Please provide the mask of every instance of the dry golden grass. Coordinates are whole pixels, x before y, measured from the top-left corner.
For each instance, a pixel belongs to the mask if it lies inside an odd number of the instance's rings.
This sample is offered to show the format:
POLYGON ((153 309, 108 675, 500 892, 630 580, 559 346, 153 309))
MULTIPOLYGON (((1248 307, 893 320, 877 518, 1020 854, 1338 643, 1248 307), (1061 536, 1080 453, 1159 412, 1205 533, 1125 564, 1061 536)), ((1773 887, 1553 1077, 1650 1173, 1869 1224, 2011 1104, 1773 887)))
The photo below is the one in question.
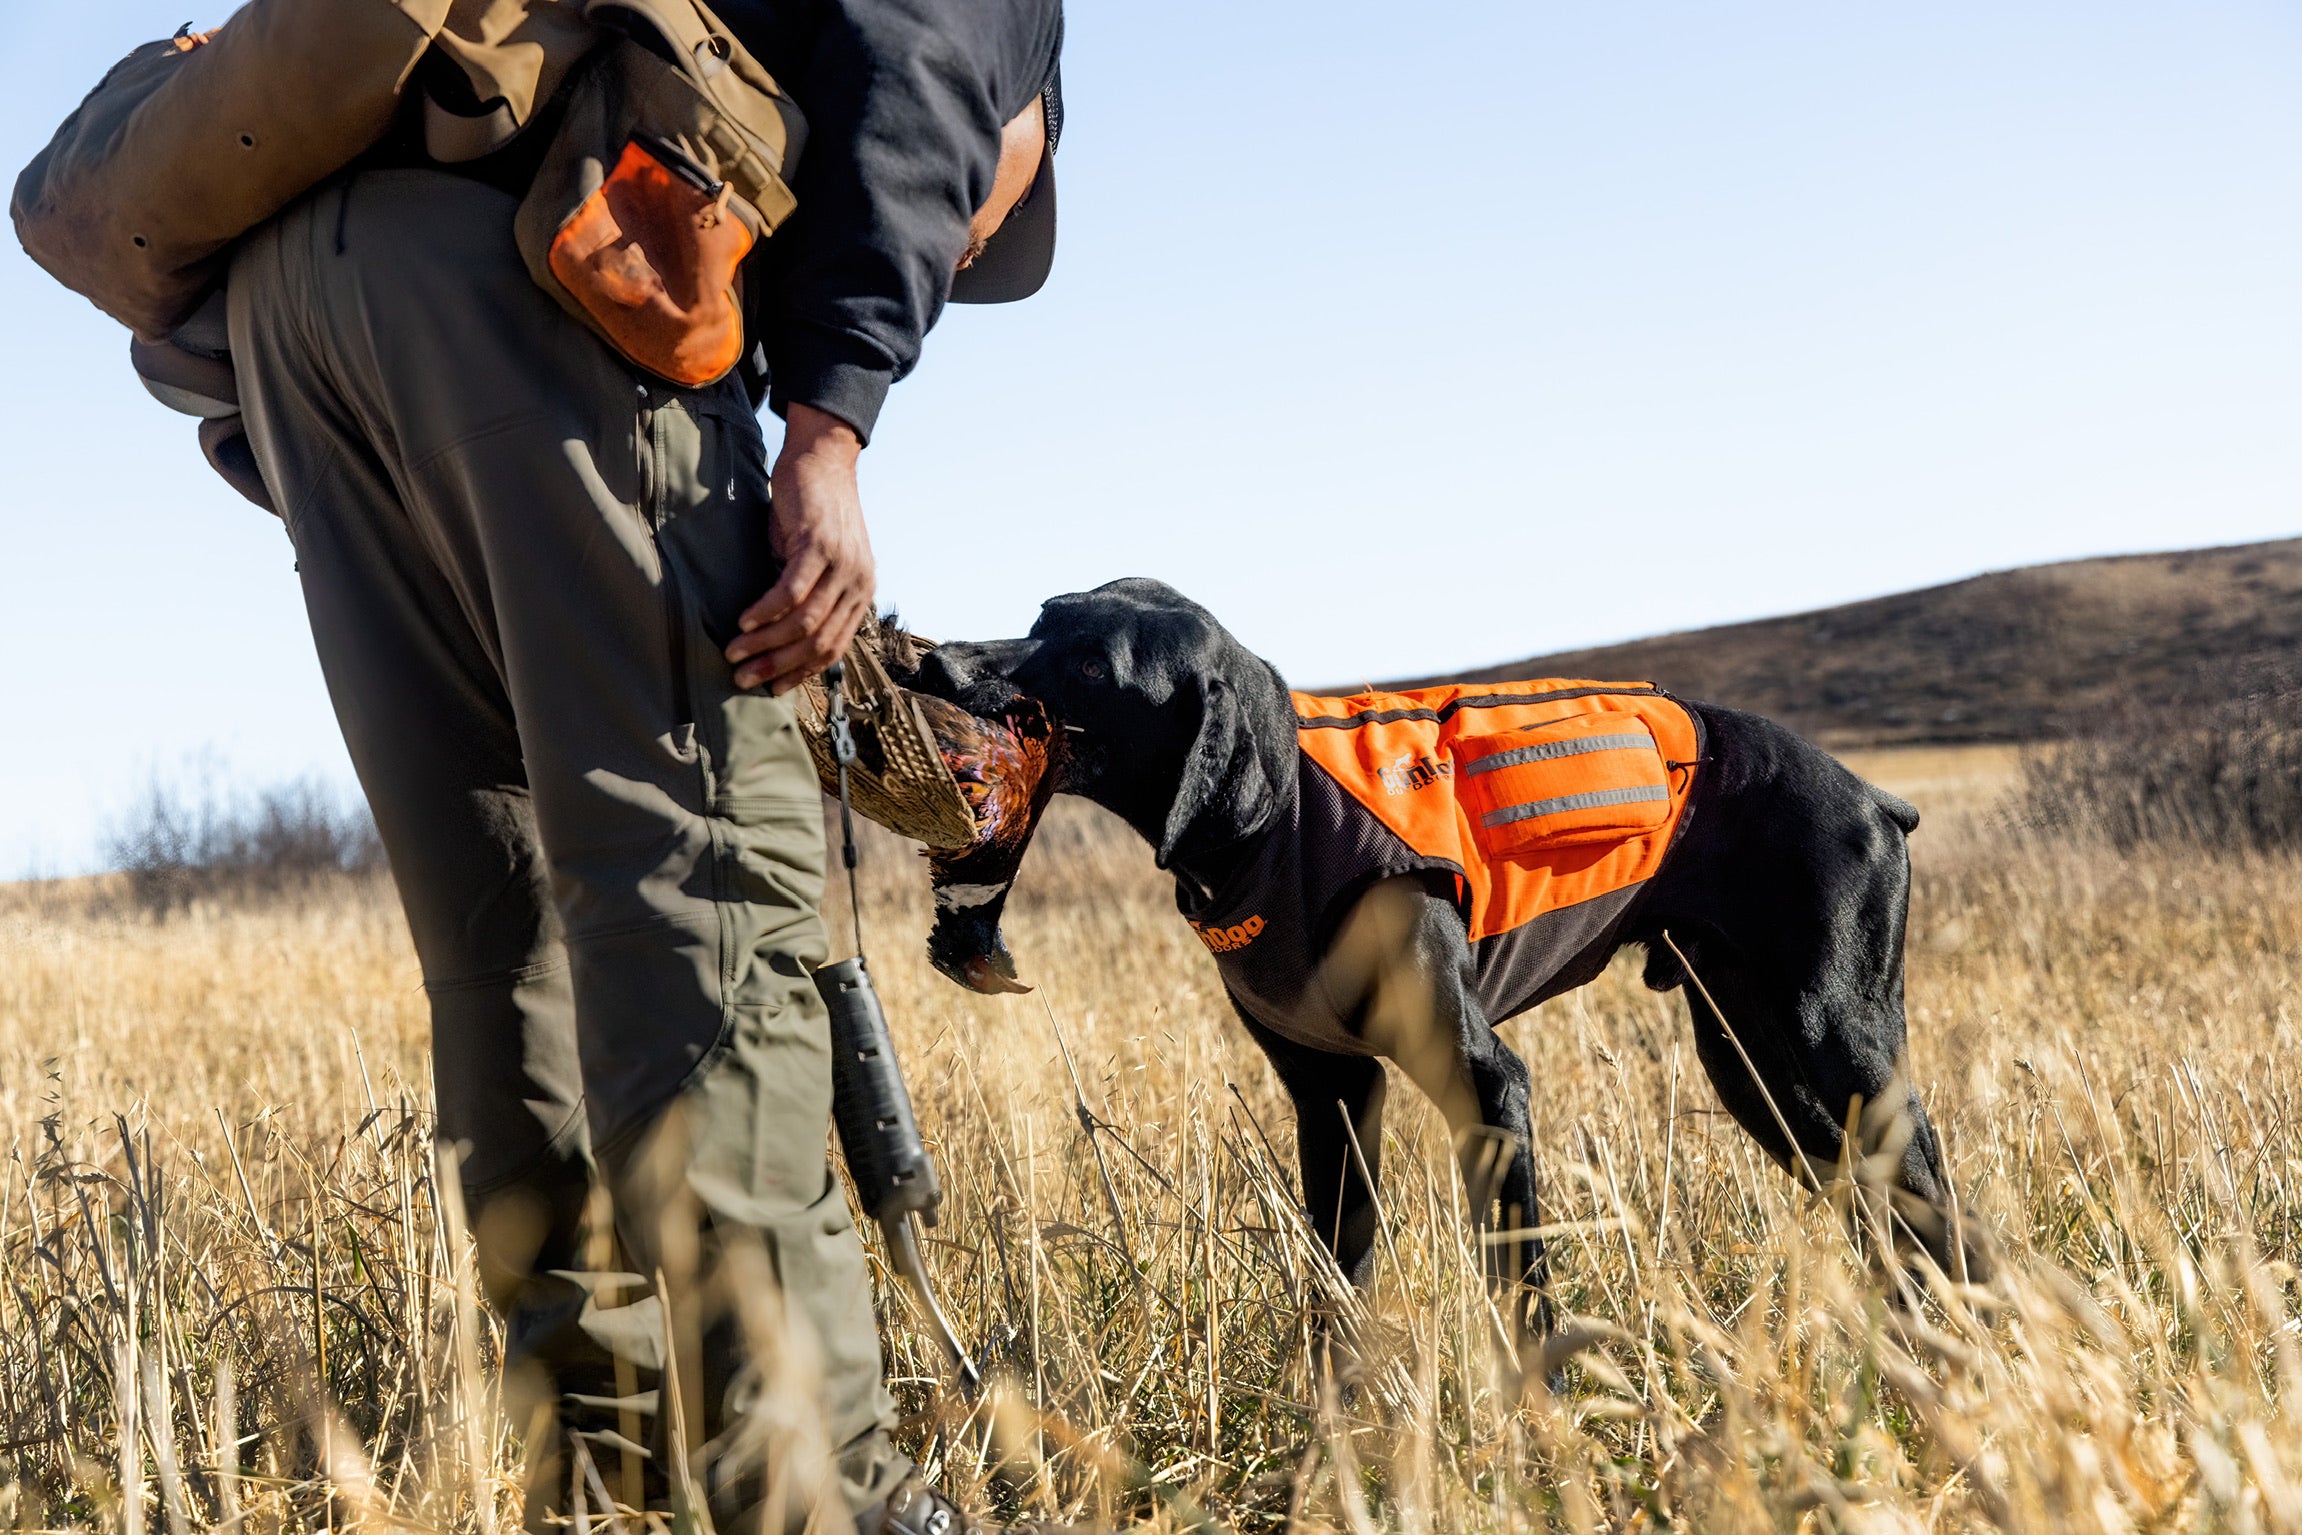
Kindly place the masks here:
MULTIPOLYGON (((1294 1209, 1290 1116, 1143 851, 1084 811, 1055 817, 1024 875, 1008 932, 1037 997, 976 1000, 927 971, 923 877, 887 840, 867 853, 871 952, 951 1198, 931 1258, 963 1327, 1004 1375, 1022 1464, 995 1483, 966 1435, 913 1430, 951 1486, 1013 1509, 1108 1509, 1178 1528, 1201 1511, 1249 1529, 2302 1530, 2302 1324, 2293 1265, 2302 1201, 2293 1001, 2302 934, 2302 869, 2287 861, 2137 860, 2005 844, 1983 816, 1995 780, 1975 763, 1864 762, 1927 808, 1911 934, 1912 1061, 1963 1191, 2000 1238, 2007 1273, 1988 1297, 1936 1287, 1915 1314, 1891 1306, 1829 1203, 1799 1193, 1713 1105, 1676 999, 1643 991, 1629 965, 1505 1028, 1532 1066, 1566 1389, 1502 1396, 1444 1130, 1410 1088, 1393 1093, 1379 1276, 1361 1317, 1370 1383, 1347 1402, 1316 1389, 1306 1354, 1310 1303, 1344 1305, 1294 1209), (1058 1025, 1099 1131, 1083 1131, 1058 1025)), ((459 1246, 437 1219, 424 1111, 423 1002, 394 906, 376 891, 344 887, 266 911, 198 910, 161 923, 108 911, 100 891, 18 892, 0 904, 0 1484, 0 1518, 19 1526, 202 1530, 236 1516, 263 1531, 358 1525, 467 1530, 517 1519, 518 1444, 491 1397, 489 1324, 459 1301, 459 1246)), ((905 1295, 884 1284, 893 1371, 909 1408, 929 1403, 937 1359, 905 1295)))

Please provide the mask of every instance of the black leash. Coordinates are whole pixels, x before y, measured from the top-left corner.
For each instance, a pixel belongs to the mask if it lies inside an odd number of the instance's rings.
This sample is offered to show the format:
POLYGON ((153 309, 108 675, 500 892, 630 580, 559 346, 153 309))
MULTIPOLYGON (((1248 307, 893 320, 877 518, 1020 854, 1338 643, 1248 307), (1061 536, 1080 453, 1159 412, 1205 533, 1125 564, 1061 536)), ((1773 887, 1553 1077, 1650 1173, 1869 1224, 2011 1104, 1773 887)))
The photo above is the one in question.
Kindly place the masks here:
POLYGON ((851 908, 852 935, 858 962, 864 957, 863 933, 858 882, 859 853, 855 837, 849 785, 849 770, 857 755, 844 694, 844 662, 835 662, 824 674, 829 697, 829 726, 834 757, 838 768, 839 799, 843 844, 843 857, 851 908))

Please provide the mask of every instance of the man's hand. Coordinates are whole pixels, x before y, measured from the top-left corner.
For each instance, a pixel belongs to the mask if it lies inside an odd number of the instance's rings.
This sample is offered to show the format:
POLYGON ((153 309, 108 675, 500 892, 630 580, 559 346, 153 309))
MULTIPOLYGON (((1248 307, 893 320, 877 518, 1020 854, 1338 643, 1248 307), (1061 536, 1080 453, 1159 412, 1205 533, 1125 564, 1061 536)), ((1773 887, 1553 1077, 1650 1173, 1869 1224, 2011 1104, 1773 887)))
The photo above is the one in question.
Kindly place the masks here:
POLYGON ((873 608, 876 569, 857 489, 856 464, 862 446, 853 429, 838 417, 795 402, 788 407, 785 440, 773 470, 770 544, 785 566, 775 586, 740 617, 741 632, 725 651, 739 689, 767 685, 780 696, 840 658, 873 608))

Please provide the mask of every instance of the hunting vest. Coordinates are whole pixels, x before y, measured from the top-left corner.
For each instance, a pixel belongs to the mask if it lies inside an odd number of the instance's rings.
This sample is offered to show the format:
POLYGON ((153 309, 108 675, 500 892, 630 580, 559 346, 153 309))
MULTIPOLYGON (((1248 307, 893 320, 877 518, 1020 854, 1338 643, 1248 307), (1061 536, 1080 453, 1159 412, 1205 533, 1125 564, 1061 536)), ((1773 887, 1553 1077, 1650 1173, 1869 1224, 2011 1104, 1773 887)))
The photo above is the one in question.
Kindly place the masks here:
POLYGON ((1239 1003, 1263 1026, 1313 1048, 1368 1055, 1321 982, 1322 961, 1351 904, 1375 881, 1396 875, 1431 873, 1451 880, 1468 927, 1479 1002, 1493 1024, 1595 977, 1612 953, 1620 925, 1639 889, 1659 868, 1684 817, 1702 745, 1700 723, 1685 707, 1650 684, 1544 680, 1326 698, 1294 694, 1300 756, 1297 793, 1244 865, 1218 890, 1198 891, 1179 881, 1179 904, 1239 1003))

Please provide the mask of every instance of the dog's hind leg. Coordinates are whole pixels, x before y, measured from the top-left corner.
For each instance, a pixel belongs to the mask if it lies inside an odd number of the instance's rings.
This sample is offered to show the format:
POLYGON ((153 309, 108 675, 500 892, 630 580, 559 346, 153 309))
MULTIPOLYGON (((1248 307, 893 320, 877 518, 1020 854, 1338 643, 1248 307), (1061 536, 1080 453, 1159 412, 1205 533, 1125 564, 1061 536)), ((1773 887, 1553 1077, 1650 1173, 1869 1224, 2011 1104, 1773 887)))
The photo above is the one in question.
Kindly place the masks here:
MULTIPOLYGON (((1891 1026, 1876 1014, 1834 1008, 1827 999, 1769 980, 1721 939, 1673 933, 1700 983, 1685 986, 1698 1055, 1723 1104, 1775 1161, 1809 1187, 1820 1189, 1847 1171, 1887 1196, 1879 1215, 1898 1245, 1915 1241, 1953 1278, 1984 1280, 1991 1269, 1975 1229, 1953 1239, 1966 1223, 1952 1201, 1936 1132, 1904 1071, 1899 1009, 1891 1026), (1851 1123, 1857 1135, 1850 1148, 1846 1132, 1851 1123)), ((1650 963, 1650 976, 1667 979, 1676 964, 1664 950, 1664 963, 1650 963)))
POLYGON ((1837 762, 1765 722, 1720 711, 1710 727, 1720 776, 1637 920, 1651 987, 1685 988, 1699 1055, 1724 1105, 1773 1158, 1813 1187, 1828 1183, 1844 1165, 1885 1193, 1897 1244, 1916 1242, 1952 1277, 1980 1280, 1990 1271, 1986 1245, 1954 1202, 1935 1129, 1907 1076, 1903 953, 1910 868, 1901 819, 1837 762), (1845 1145, 1850 1122, 1858 1133, 1854 1148, 1845 1145))

